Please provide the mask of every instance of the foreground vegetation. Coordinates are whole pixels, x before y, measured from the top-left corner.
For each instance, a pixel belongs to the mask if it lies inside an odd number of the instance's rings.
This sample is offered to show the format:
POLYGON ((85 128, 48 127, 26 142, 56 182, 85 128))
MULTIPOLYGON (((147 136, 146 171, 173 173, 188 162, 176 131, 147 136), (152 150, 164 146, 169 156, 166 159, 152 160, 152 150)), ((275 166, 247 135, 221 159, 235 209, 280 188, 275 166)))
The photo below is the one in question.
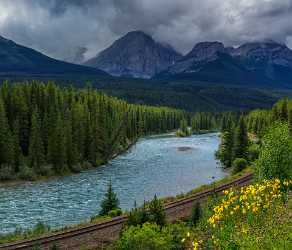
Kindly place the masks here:
POLYGON ((3 84, 0 89, 0 181, 18 179, 34 180, 38 178, 53 175, 60 175, 73 172, 78 172, 86 168, 104 163, 118 153, 125 149, 141 135, 164 132, 178 128, 180 120, 184 117, 184 112, 175 109, 152 107, 140 105, 132 105, 118 99, 109 97, 91 89, 77 90, 70 88, 60 88, 52 83, 46 84, 38 82, 33 82, 12 85, 3 84))
MULTIPOLYGON (((163 214, 160 213, 156 222, 149 219, 139 220, 140 224, 137 224, 137 220, 131 221, 122 233, 120 239, 108 249, 123 250, 132 250, 137 249, 150 250, 163 249, 168 250, 185 249, 187 250, 194 249, 291 249, 292 245, 291 228, 292 224, 291 219, 292 203, 288 191, 291 187, 292 182, 274 179, 250 185, 239 190, 226 190, 223 197, 211 199, 203 205, 195 204, 192 215, 189 220, 179 222, 175 224, 157 223, 157 221, 164 221, 163 214)), ((141 209, 139 213, 135 212, 137 218, 144 218, 145 210, 141 209)))
MULTIPOLYGON (((143 249, 187 249, 288 249, 292 249, 291 220, 292 204, 291 200, 292 178, 292 103, 285 100, 276 104, 272 111, 254 111, 249 114, 238 119, 228 119, 222 121, 222 142, 217 155, 226 168, 231 168, 234 173, 240 172, 248 166, 254 171, 255 175, 254 183, 244 188, 226 190, 223 197, 214 196, 207 202, 203 204, 195 204, 191 218, 186 221, 179 222, 173 225, 163 224, 147 220, 136 223, 125 228, 120 238, 110 249, 120 250, 143 249)), ((142 208, 138 214, 138 219, 144 213, 142 208)))

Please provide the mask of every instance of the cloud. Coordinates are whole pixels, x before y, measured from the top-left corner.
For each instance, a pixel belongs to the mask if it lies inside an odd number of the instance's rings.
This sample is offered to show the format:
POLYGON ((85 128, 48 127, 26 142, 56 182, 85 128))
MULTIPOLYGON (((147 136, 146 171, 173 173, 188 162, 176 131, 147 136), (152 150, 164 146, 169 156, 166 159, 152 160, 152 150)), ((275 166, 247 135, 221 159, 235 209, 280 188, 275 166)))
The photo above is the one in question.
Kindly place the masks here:
POLYGON ((0 34, 17 42, 41 51, 50 56, 71 61, 78 60, 91 57, 106 47, 119 37, 132 30, 143 30, 162 42, 167 42, 180 51, 185 53, 193 47, 196 42, 217 40, 223 42, 227 45, 238 45, 244 42, 258 40, 271 39, 286 43, 292 47, 292 0, 194 0, 85 0, 0 0, 0 34))

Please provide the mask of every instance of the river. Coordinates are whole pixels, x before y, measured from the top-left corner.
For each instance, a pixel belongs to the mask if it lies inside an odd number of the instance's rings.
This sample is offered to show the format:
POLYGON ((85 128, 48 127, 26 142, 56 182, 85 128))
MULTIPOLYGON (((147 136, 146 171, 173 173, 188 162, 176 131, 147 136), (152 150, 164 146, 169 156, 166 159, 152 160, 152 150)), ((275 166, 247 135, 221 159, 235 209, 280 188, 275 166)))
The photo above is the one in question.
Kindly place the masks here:
POLYGON ((219 144, 218 134, 210 134, 196 135, 185 138, 177 138, 171 135, 155 136, 140 139, 129 151, 117 157, 106 165, 74 175, 56 178, 48 181, 21 184, 13 187, 0 187, 0 234, 12 232, 18 227, 25 229, 33 227, 39 221, 49 225, 53 228, 59 228, 89 220, 91 216, 96 215, 100 208, 100 204, 106 191, 108 182, 112 180, 113 187, 120 200, 121 209, 130 209, 136 201, 139 206, 146 200, 151 200, 156 193, 158 197, 173 196, 188 191, 203 184, 207 184, 213 181, 212 176, 219 179, 227 175, 215 159, 214 154, 219 144))

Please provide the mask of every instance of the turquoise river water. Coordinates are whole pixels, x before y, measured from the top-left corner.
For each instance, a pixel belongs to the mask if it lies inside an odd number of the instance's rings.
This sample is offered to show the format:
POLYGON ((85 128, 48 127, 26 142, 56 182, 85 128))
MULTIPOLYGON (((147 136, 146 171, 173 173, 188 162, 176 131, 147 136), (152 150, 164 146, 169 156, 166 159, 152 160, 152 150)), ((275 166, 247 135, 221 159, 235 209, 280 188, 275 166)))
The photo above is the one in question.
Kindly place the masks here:
POLYGON ((121 209, 130 209, 136 201, 139 206, 146 200, 151 200, 156 193, 158 197, 173 196, 185 192, 204 184, 212 183, 212 178, 219 179, 227 175, 215 159, 214 154, 219 144, 218 133, 196 135, 186 138, 178 138, 168 135, 148 137, 140 140, 126 153, 117 157, 106 165, 74 175, 56 178, 48 181, 21 184, 13 187, 0 187, 0 234, 12 232, 18 227, 25 229, 33 227, 39 221, 49 225, 53 228, 58 228, 86 221, 99 212, 101 202, 110 178, 120 201, 121 209))

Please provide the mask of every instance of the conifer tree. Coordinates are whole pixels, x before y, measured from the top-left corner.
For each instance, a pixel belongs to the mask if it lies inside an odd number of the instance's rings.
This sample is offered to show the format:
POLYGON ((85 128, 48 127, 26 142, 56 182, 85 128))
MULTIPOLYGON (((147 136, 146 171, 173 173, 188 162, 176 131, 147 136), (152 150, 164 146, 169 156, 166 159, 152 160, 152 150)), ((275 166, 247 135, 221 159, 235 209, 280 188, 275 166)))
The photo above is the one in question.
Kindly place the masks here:
POLYGON ((102 216, 108 215, 109 212, 113 210, 119 209, 119 201, 116 194, 113 189, 111 179, 108 185, 108 188, 106 193, 104 199, 101 204, 101 210, 99 214, 102 216))
POLYGON ((149 207, 150 220, 152 223, 156 223, 157 225, 164 226, 166 222, 166 220, 164 208, 162 202, 158 199, 156 195, 155 195, 153 200, 150 202, 149 207))
POLYGON ((12 135, 13 147, 13 164, 15 173, 18 173, 20 169, 19 168, 23 161, 23 156, 22 151, 20 146, 19 135, 19 122, 17 118, 14 123, 12 135))
POLYGON ((219 147, 219 152, 218 154, 219 158, 224 166, 224 167, 228 168, 231 167, 232 162, 233 158, 233 137, 234 137, 232 128, 229 130, 224 132, 222 135, 221 143, 219 147))
POLYGON ((32 115, 31 124, 31 128, 29 144, 29 157, 28 162, 29 160, 29 166, 34 169, 36 173, 40 171, 38 170, 44 165, 45 161, 44 147, 43 145, 40 128, 41 130, 39 115, 38 116, 38 111, 35 110, 32 115))
POLYGON ((0 167, 2 163, 3 164, 13 164, 13 146, 11 138, 11 133, 6 115, 4 104, 2 100, 1 95, 0 98, 0 146, 0 167))
POLYGON ((233 159, 240 158, 246 159, 247 157, 248 143, 247 130, 245 124, 244 118, 242 115, 239 120, 238 124, 235 130, 234 138, 233 155, 233 159))

